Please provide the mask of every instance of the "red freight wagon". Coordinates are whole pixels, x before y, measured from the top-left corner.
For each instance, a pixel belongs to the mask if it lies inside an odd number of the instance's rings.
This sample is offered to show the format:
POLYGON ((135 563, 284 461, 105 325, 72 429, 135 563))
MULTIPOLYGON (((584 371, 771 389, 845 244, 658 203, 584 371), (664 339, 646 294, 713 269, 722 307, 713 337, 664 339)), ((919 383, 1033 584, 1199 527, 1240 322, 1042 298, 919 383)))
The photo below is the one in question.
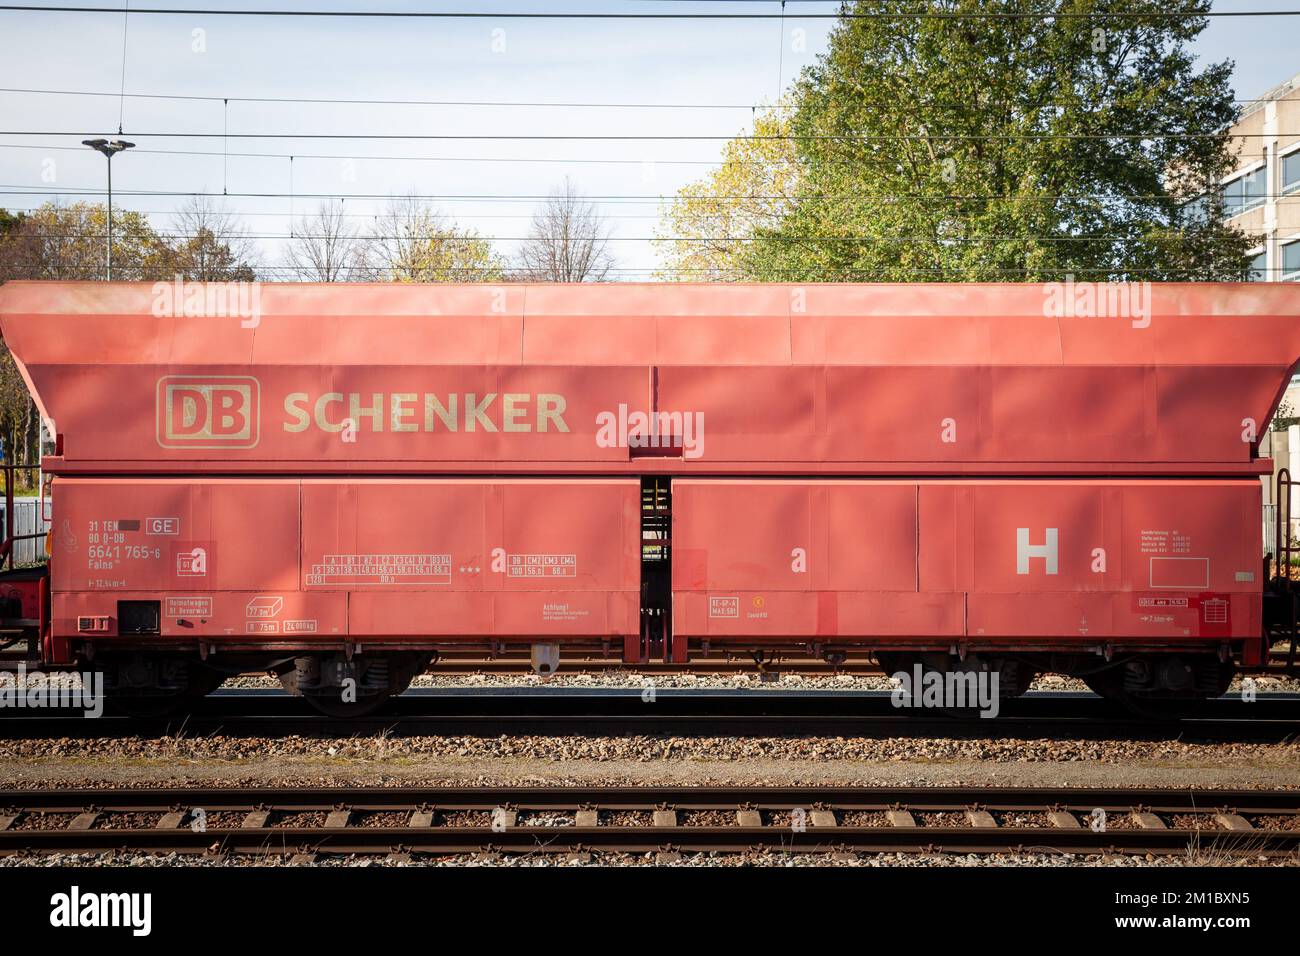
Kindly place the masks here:
POLYGON ((45 664, 99 667, 115 695, 132 702, 176 703, 246 668, 268 668, 322 709, 359 712, 399 690, 443 648, 532 646, 537 663, 552 667, 560 645, 679 662, 705 646, 762 654, 806 652, 833 662, 868 647, 889 667, 996 671, 1011 694, 1044 669, 1081 676, 1102 693, 1139 700, 1221 694, 1236 665, 1257 666, 1266 652, 1265 596, 1274 593, 1262 555, 1259 439, 1300 356, 1300 287, 1278 284, 1115 286, 974 285, 263 285, 13 283, 0 287, 0 329, 57 443, 43 467, 53 478, 50 577, 11 572, 11 623, 40 608, 38 648, 45 664))

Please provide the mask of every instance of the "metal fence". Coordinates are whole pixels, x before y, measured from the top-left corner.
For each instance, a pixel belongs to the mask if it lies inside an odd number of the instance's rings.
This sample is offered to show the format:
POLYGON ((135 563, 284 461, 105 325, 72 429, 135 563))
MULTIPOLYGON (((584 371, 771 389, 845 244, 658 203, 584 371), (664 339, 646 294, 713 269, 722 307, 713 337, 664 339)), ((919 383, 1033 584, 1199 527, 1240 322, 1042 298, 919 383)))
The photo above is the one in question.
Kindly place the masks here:
MULTIPOLYGON (((14 535, 45 533, 49 527, 42 510, 42 499, 38 497, 19 497, 14 499, 14 535)), ((39 538, 14 541, 14 565, 28 565, 45 561, 45 547, 44 540, 39 538)), ((5 522, 3 497, 0 495, 0 537, 3 537, 5 522)))

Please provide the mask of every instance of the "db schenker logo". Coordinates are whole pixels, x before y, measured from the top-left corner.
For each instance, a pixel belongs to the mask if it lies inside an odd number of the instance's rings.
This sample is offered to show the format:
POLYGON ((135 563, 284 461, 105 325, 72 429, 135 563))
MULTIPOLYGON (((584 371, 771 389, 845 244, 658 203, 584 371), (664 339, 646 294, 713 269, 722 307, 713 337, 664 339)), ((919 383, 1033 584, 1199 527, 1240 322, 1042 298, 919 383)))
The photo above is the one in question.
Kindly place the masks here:
POLYGON ((157 386, 157 440, 160 447, 176 449, 210 449, 251 448, 258 444, 260 391, 258 379, 242 376, 166 376, 159 379, 157 386))

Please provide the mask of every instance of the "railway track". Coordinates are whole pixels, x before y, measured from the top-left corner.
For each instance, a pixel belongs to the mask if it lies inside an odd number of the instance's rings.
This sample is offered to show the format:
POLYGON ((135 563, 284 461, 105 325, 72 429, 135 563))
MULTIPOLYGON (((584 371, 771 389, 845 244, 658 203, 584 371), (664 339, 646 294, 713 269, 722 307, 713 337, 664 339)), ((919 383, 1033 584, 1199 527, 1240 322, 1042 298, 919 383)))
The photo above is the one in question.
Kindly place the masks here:
MULTIPOLYGON (((869 653, 852 653, 835 669, 822 660, 806 657, 792 657, 765 664, 762 670, 750 658, 723 655, 697 656, 688 664, 669 664, 661 662, 627 664, 616 658, 572 655, 562 655, 558 674, 626 672, 649 676, 680 675, 684 674, 725 676, 748 674, 791 674, 810 677, 828 677, 840 674, 868 677, 885 677, 884 671, 869 653)), ((466 675, 503 675, 531 672, 528 654, 512 653, 492 658, 480 652, 449 652, 443 654, 429 672, 437 676, 466 675)), ((1266 665, 1254 674, 1273 677, 1291 676, 1287 669, 1287 651, 1275 649, 1266 665)))
POLYGON ((317 714, 302 701, 277 690, 221 690, 198 702, 190 714, 164 719, 137 719, 109 716, 89 720, 78 711, 0 710, 0 738, 27 739, 65 737, 96 738, 217 734, 250 737, 299 735, 352 737, 360 734, 493 736, 505 734, 579 736, 669 735, 682 736, 814 736, 1016 738, 1050 736, 1078 739, 1180 739, 1278 741, 1300 736, 1300 694, 1263 694, 1252 702, 1230 697, 1203 702, 1194 716, 1168 721, 1136 720, 1115 704, 1084 692, 1036 692, 1002 703, 997 717, 957 716, 897 708, 886 691, 691 690, 661 688, 650 700, 638 689, 518 687, 415 689, 396 698, 380 713, 357 719, 334 719, 317 714))
POLYGON ((893 852, 970 853, 1034 852, 1187 854, 1191 851, 1280 855, 1300 851, 1300 791, 1244 790, 767 787, 763 788, 487 788, 54 790, 0 790, 0 853, 101 853, 109 851, 293 856, 304 862, 323 854, 385 854, 398 859, 421 855, 628 852, 743 852, 762 849, 851 853, 893 852))
MULTIPOLYGON (((822 660, 806 657, 792 657, 766 663, 761 670, 753 660, 743 657, 715 654, 695 657, 689 664, 674 664, 655 662, 628 664, 617 658, 605 658, 588 655, 565 654, 561 658, 557 675, 626 673, 630 675, 649 676, 689 675, 700 676, 768 675, 773 677, 786 674, 810 677, 829 677, 839 674, 867 677, 885 677, 884 671, 869 653, 854 652, 835 669, 822 660)), ((480 651, 450 651, 443 653, 428 673, 436 677, 477 675, 502 676, 533 673, 528 653, 512 652, 493 657, 480 651)), ((1275 677, 1296 676, 1287 669, 1288 651, 1274 649, 1266 665, 1251 674, 1275 677)), ((0 652, 0 670, 15 670, 21 662, 28 669, 35 667, 24 652, 0 652)))

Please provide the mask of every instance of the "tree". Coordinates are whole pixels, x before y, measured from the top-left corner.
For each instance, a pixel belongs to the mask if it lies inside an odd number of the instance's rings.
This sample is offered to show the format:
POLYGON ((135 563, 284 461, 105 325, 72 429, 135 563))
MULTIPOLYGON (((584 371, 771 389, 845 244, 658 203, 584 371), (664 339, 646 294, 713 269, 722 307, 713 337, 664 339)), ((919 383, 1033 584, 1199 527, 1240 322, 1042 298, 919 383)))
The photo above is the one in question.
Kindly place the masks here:
MULTIPOLYGON (((6 463, 27 464, 39 459, 37 411, 11 354, 6 346, 0 346, 0 437, 3 441, 6 463)), ((19 476, 19 481, 24 481, 23 476, 19 476)))
POLYGON ((175 215, 176 235, 171 242, 173 272, 188 280, 221 282, 238 281, 253 281, 256 277, 251 244, 245 232, 238 224, 236 216, 224 206, 204 196, 194 196, 175 215))
MULTIPOLYGON (((50 203, 29 214, 0 217, 0 281, 15 279, 91 280, 104 278, 107 211, 105 206, 80 203, 68 207, 50 203)), ((21 464, 36 462, 40 455, 38 414, 8 349, 0 346, 0 434, 4 441, 8 460, 21 464)), ((115 278, 126 280, 156 280, 168 277, 170 249, 142 214, 114 209, 113 261, 115 278)))
POLYGON ((22 212, 12 213, 0 207, 0 238, 17 228, 23 221, 25 217, 22 212))
POLYGON ((348 223, 342 209, 342 204, 323 201, 315 213, 298 219, 284 253, 286 267, 301 281, 332 282, 366 278, 367 258, 366 243, 348 223))
MULTIPOLYGON (((216 281, 253 280, 256 275, 247 260, 247 241, 236 228, 233 215, 198 198, 180 210, 176 220, 180 235, 173 244, 156 232, 142 213, 114 209, 113 220, 113 273, 116 281, 168 281, 178 274, 189 279, 216 281)), ((106 206, 81 203, 65 206, 48 203, 33 213, 14 216, 0 209, 0 281, 14 279, 91 280, 105 278, 106 206)), ((7 348, 0 347, 0 432, 12 461, 23 464, 36 461, 40 455, 38 414, 7 348)))
MULTIPOLYGON (((105 278, 106 206, 81 203, 65 206, 48 203, 26 216, 0 239, 0 279, 43 279, 88 280, 105 278)), ((156 280, 170 278, 171 250, 142 213, 115 209, 113 216, 113 279, 120 281, 156 280)))
POLYGON ((490 241, 470 229, 462 229, 414 196, 392 198, 384 213, 377 217, 371 242, 376 273, 390 282, 441 282, 496 281, 503 277, 504 264, 494 252, 490 241))
POLYGON ((530 281, 577 282, 605 280, 614 265, 614 259, 608 248, 610 233, 594 205, 584 199, 567 176, 562 185, 552 192, 534 216, 528 235, 518 251, 517 258, 520 277, 530 281))
POLYGON ((664 265, 659 278, 698 281, 732 280, 743 267, 742 253, 749 238, 762 229, 776 229, 789 211, 800 177, 798 156, 789 134, 788 100, 755 116, 751 134, 727 142, 720 166, 699 181, 681 187, 673 201, 661 210, 661 223, 656 229, 655 245, 664 265))
POLYGON ((776 227, 758 224, 738 260, 749 277, 767 280, 1058 280, 1227 279, 1245 276, 1247 240, 1216 216, 1193 219, 1182 212, 1189 202, 1212 191, 1234 165, 1227 129, 1236 117, 1228 62, 1196 68, 1188 45, 1205 28, 1209 0, 1194 0, 1188 16, 1171 16, 1167 5, 1147 0, 936 0, 918 6, 934 16, 901 16, 892 0, 861 0, 847 9, 859 14, 894 14, 841 20, 832 31, 827 52, 797 81, 791 127, 801 172, 793 201, 776 227))

